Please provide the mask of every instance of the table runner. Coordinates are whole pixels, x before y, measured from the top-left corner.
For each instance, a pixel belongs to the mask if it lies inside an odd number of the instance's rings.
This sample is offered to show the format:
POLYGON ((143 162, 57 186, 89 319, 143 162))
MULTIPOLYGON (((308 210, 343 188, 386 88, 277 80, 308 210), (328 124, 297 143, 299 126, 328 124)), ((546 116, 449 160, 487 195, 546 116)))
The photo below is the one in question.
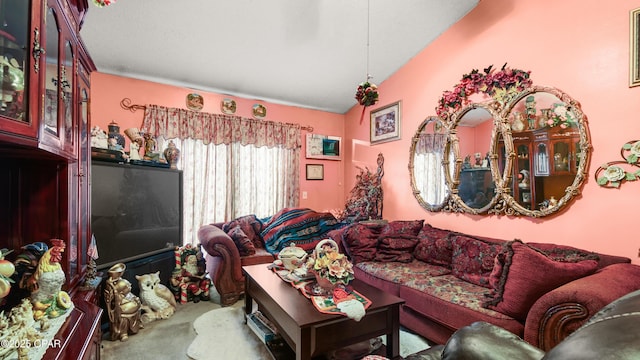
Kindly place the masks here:
POLYGON ((338 307, 339 303, 351 300, 355 300, 359 302, 365 310, 371 305, 371 301, 348 285, 343 287, 342 286, 335 289, 332 295, 317 294, 314 288, 317 284, 315 277, 307 278, 301 278, 291 272, 283 267, 272 263, 268 266, 274 273, 278 275, 281 279, 300 291, 305 297, 309 298, 316 309, 322 313, 331 314, 339 314, 353 318, 357 321, 360 319, 351 316, 338 307))

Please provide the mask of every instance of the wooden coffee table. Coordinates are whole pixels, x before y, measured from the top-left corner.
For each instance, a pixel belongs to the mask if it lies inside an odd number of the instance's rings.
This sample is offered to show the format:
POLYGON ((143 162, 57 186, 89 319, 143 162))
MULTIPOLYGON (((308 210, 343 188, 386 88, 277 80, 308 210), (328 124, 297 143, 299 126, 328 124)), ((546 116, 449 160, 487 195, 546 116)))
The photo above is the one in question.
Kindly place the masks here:
POLYGON ((305 360, 339 348, 380 336, 386 334, 386 356, 391 359, 399 358, 399 308, 404 300, 370 286, 355 279, 351 284, 353 288, 372 302, 364 317, 358 322, 340 314, 326 314, 319 312, 308 298, 284 281, 264 264, 243 266, 245 278, 245 314, 251 314, 254 300, 258 305, 258 309, 276 324, 281 335, 296 354, 296 360, 305 360))

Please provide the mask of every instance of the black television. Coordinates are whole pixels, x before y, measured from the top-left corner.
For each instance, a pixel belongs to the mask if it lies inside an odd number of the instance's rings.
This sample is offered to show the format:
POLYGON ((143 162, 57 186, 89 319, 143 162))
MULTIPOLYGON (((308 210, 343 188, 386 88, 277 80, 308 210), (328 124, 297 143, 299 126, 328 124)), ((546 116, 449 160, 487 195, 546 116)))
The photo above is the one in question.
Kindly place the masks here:
POLYGON ((92 231, 96 241, 98 252, 96 263, 98 269, 108 268, 119 262, 127 262, 151 256, 174 249, 174 246, 182 246, 182 211, 183 207, 182 198, 183 183, 182 172, 178 170, 148 166, 103 162, 93 160, 91 171, 91 221, 92 231))

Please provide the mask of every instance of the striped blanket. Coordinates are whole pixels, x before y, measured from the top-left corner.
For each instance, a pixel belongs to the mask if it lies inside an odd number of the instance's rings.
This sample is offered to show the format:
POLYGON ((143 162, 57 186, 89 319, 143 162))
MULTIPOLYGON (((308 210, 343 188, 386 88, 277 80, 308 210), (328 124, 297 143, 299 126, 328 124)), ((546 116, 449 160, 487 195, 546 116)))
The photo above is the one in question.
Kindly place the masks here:
POLYGON ((340 228, 345 225, 337 220, 331 213, 325 213, 317 212, 307 208, 285 208, 274 215, 264 223, 261 235, 264 241, 266 250, 274 255, 287 246, 292 243, 308 252, 314 249, 317 243, 323 239, 328 238, 327 234, 331 231, 340 228))

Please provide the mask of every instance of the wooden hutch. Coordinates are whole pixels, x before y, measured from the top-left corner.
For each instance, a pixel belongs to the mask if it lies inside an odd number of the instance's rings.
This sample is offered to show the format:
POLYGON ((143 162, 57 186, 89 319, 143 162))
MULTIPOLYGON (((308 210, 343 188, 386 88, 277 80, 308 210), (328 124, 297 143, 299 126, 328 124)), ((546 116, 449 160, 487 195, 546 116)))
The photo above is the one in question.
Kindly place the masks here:
MULTIPOLYGON (((533 130, 513 131, 512 136, 516 158, 514 162, 511 187, 513 196, 519 204, 530 210, 541 209, 543 203, 552 198, 559 199, 563 196, 567 186, 571 185, 577 173, 580 155, 580 133, 576 127, 563 128, 558 127, 544 127, 533 130)), ((499 147, 500 171, 504 171, 504 144, 500 140, 499 147)))
POLYGON ((87 252, 91 240, 90 217, 90 115, 89 111, 90 73, 96 68, 78 34, 88 9, 88 0, 34 0, 10 1, 0 0, 0 15, 3 25, 0 29, 0 56, 2 77, 0 103, 0 248, 13 249, 15 254, 25 244, 41 241, 51 245, 49 239, 56 238, 65 240, 66 244, 62 266, 67 276, 64 290, 71 294, 75 307, 55 337, 61 341, 62 346, 48 348, 43 359, 99 359, 100 321, 102 310, 98 307, 97 290, 81 291, 89 258, 87 252))

